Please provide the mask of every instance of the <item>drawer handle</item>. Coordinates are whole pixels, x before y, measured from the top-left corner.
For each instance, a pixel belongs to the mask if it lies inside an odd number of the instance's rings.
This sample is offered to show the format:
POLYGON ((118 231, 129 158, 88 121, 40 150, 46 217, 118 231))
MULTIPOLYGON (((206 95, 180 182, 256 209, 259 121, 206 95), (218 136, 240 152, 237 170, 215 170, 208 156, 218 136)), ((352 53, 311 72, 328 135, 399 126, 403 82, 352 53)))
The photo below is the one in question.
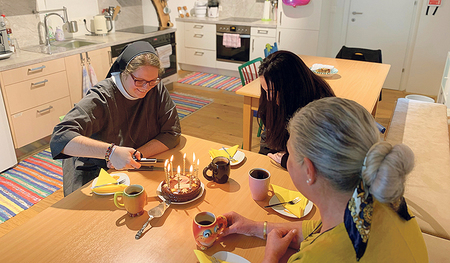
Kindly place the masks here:
POLYGON ((41 71, 47 66, 43 65, 40 67, 29 69, 28 70, 29 73, 33 73, 39 71, 41 71))
POLYGON ((204 52, 200 52, 196 51, 194 54, 194 55, 199 56, 203 56, 204 54, 204 52))
POLYGON ((268 30, 258 30, 258 34, 268 34, 268 30))
POLYGON ((194 28, 198 29, 202 29, 203 27, 203 25, 194 25, 194 28))
POLYGON ((48 82, 48 81, 46 78, 45 80, 33 83, 31 83, 31 86, 35 86, 44 84, 48 82))
POLYGON ((37 110, 37 113, 41 114, 47 111, 51 111, 49 110, 53 109, 53 106, 50 106, 46 108, 41 110, 37 110))
POLYGON ((202 38, 203 36, 203 34, 194 34, 194 37, 197 38, 202 38))

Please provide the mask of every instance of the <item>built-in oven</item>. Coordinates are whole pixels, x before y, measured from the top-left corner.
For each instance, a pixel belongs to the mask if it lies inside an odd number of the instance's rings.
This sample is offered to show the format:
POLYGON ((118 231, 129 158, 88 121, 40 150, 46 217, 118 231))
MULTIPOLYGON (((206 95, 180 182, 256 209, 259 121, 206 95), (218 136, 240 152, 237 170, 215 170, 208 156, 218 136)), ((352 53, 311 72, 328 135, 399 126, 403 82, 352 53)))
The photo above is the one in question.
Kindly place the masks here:
MULTIPOLYGON (((175 33, 173 32, 171 33, 167 33, 159 35, 152 37, 141 39, 141 41, 146 41, 150 43, 156 49, 163 46, 167 45, 171 45, 172 53, 169 57, 170 62, 170 66, 164 68, 165 71, 161 77, 165 85, 166 84, 176 81, 177 77, 176 45, 175 38, 175 33)), ((129 42, 117 45, 111 47, 111 53, 112 61, 113 63, 125 46, 132 42, 129 42)), ((142 33, 149 33, 141 30, 146 27, 148 32, 150 27, 146 26, 142 27, 143 26, 134 28, 121 30, 125 32, 142 33)), ((158 27, 152 27, 156 29, 157 31, 158 27)))
POLYGON ((240 26, 226 25, 222 25, 216 24, 216 57, 217 61, 230 62, 240 63, 241 64, 249 61, 250 55, 250 38, 251 26, 240 26), (240 47, 231 47, 225 46, 223 40, 225 34, 238 34, 240 41, 240 47))

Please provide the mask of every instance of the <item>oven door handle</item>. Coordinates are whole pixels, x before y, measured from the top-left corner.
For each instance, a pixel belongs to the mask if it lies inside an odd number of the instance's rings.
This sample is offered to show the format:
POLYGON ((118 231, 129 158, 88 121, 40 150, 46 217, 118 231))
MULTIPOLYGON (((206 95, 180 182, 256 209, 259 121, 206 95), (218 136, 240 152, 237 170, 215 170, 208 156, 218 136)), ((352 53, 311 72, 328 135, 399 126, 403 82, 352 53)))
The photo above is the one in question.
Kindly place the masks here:
MULTIPOLYGON (((239 34, 240 38, 249 38, 252 36, 248 35, 244 35, 240 34, 240 36, 239 34)), ((225 34, 221 33, 216 33, 217 36, 222 36, 225 34)))

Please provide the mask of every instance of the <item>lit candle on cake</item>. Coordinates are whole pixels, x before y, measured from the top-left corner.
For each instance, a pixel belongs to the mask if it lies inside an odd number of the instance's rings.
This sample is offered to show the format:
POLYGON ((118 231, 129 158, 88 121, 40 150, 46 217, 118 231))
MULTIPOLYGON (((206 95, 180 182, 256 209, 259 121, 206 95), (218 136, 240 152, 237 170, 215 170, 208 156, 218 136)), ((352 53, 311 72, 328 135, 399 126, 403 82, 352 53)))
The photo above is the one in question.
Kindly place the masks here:
POLYGON ((169 171, 171 168, 171 166, 169 162, 167 169, 167 174, 168 182, 168 186, 170 189, 170 179, 171 177, 169 171))
POLYGON ((195 166, 195 163, 196 157, 194 152, 193 155, 193 160, 192 162, 195 166))
POLYGON ((166 182, 168 185, 169 186, 170 181, 169 177, 169 173, 168 172, 167 167, 169 163, 169 161, 167 158, 164 164, 164 170, 166 178, 166 182))
POLYGON ((197 159, 196 170, 195 174, 196 172, 196 177, 198 180, 198 171, 199 163, 199 159, 197 159))
POLYGON ((180 166, 178 166, 177 171, 178 188, 179 191, 181 191, 181 185, 180 170, 180 166))
POLYGON ((185 165, 186 159, 186 153, 184 153, 183 158, 183 171, 182 169, 183 175, 186 175, 185 165))
POLYGON ((171 176, 172 177, 173 177, 173 162, 172 164, 173 158, 173 154, 170 159, 170 166, 172 169, 169 169, 171 176))
POLYGON ((190 189, 192 189, 193 175, 194 177, 193 170, 193 165, 191 165, 190 168, 190 178, 189 176, 190 180, 190 185, 189 183, 190 189))

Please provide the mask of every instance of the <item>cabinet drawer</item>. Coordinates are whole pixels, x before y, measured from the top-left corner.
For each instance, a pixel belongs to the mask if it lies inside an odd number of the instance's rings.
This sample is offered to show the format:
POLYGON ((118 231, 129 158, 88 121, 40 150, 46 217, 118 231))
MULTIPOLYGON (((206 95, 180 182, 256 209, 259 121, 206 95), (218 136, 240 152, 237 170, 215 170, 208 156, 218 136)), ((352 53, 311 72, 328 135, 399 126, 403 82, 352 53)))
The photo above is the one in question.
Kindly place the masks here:
POLYGON ((37 106, 69 95, 68 85, 67 81, 66 72, 62 71, 57 73, 36 78, 10 85, 5 86, 6 94, 11 115, 37 106))
POLYGON ((44 76, 53 73, 65 70, 64 58, 60 58, 62 59, 58 59, 41 63, 31 65, 2 72, 3 79, 5 85, 8 85, 22 81, 44 76))
POLYGON ((191 23, 186 23, 186 29, 184 33, 185 41, 185 47, 194 48, 213 50, 217 49, 216 48, 216 29, 214 25, 206 25, 191 23))
POLYGON ((13 128, 13 135, 15 143, 15 148, 18 148, 52 134, 54 126, 59 122, 59 117, 66 114, 71 108, 70 97, 68 96, 61 99, 47 103, 31 109, 12 115, 11 120, 13 128))
POLYGON ((266 28, 252 27, 251 30, 251 36, 272 37, 276 38, 276 28, 266 28))
POLYGON ((215 67, 216 61, 216 51, 187 48, 185 50, 186 63, 189 64, 201 66, 206 67, 215 67))

